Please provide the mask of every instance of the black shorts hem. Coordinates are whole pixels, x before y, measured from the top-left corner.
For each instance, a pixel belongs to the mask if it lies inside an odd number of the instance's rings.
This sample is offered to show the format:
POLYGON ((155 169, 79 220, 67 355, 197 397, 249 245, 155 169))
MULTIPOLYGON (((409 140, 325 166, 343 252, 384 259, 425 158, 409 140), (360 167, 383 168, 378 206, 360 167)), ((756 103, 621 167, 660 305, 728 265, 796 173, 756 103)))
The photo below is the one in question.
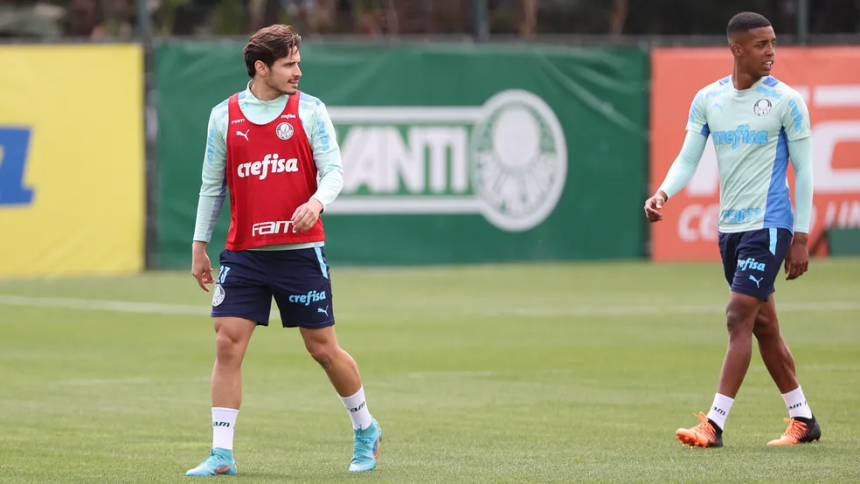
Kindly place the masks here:
POLYGON ((257 325, 268 326, 268 317, 265 320, 254 317, 250 317, 247 313, 237 313, 233 312, 227 313, 220 313, 216 314, 212 311, 211 316, 212 318, 219 317, 233 317, 240 318, 256 322, 257 325))
POLYGON ((284 328, 293 328, 316 329, 321 329, 327 327, 332 326, 336 323, 333 318, 329 320, 321 323, 305 324, 300 323, 298 324, 292 324, 282 323, 284 328))
POLYGON ((734 292, 756 298, 761 301, 766 302, 769 300, 769 296, 775 291, 768 291, 766 297, 764 298, 761 297, 761 291, 753 291, 743 287, 731 287, 730 290, 734 292))

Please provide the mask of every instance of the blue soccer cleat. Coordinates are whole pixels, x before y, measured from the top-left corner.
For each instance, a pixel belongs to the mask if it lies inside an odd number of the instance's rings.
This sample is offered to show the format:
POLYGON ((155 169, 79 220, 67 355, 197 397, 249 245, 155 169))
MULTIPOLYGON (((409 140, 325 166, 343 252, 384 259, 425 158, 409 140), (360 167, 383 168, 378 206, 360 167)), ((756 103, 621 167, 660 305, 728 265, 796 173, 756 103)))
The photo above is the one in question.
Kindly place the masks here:
POLYGON ((375 418, 372 418, 371 424, 368 428, 361 430, 354 430, 354 453, 349 468, 350 472, 368 471, 372 470, 376 467, 378 460, 380 443, 382 439, 382 430, 375 418))
POLYGON ((215 448, 211 450, 210 455, 205 461, 196 467, 186 472, 186 476, 205 476, 228 475, 236 475, 237 471, 232 450, 220 448, 215 448))

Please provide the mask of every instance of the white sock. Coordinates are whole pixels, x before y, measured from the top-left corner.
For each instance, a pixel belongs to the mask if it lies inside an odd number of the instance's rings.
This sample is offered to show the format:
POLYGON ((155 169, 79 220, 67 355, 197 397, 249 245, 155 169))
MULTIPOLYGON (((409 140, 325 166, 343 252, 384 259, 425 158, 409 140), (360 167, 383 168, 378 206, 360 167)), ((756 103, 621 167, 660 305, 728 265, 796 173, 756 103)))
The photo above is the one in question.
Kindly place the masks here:
POLYGON ((235 424, 239 410, 220 407, 212 407, 213 434, 213 448, 221 448, 231 450, 233 449, 233 443, 235 424))
POLYGON ((788 409, 790 418, 800 417, 810 419, 812 418, 812 413, 800 386, 798 388, 790 392, 783 394, 782 395, 788 409))
POLYGON ((707 415, 707 417, 719 426, 720 430, 725 430, 725 423, 734 400, 724 395, 717 393, 711 408, 707 415))
POLYGON ((371 424, 371 415, 368 410, 362 385, 356 394, 348 397, 340 397, 349 413, 353 427, 356 430, 368 428, 371 424))

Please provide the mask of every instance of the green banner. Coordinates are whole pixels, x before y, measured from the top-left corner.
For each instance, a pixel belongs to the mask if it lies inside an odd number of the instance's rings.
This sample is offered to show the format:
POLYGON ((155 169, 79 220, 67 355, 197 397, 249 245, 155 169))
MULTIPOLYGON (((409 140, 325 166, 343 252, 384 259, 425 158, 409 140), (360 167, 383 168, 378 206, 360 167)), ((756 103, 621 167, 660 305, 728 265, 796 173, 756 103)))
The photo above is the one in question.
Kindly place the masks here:
MULTIPOLYGON (((323 218, 327 233, 326 251, 333 264, 442 264, 518 261, 635 258, 643 255, 645 228, 641 208, 647 163, 646 153, 648 56, 640 49, 488 45, 303 46, 301 89, 325 101, 334 123, 343 156, 345 187, 323 218)), ((155 53, 159 127, 156 267, 188 267, 209 110, 248 83, 242 56, 242 45, 235 43, 172 43, 160 44, 155 53)), ((217 261, 230 219, 226 206, 210 246, 210 257, 217 261)))

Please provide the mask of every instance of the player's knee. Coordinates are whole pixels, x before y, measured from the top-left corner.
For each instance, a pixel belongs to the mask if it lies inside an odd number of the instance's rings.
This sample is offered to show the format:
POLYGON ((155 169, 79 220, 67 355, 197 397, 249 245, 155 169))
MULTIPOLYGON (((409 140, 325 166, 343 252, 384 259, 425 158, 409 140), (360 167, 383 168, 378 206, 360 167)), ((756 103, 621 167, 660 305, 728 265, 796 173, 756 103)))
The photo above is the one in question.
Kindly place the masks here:
POLYGON ((307 348, 311 356, 318 364, 324 368, 330 367, 336 353, 335 348, 328 345, 320 345, 307 348))
POLYGON ((779 334, 778 327, 776 323, 762 314, 756 315, 753 331, 754 334, 758 339, 769 338, 779 334))
POLYGON ((324 368, 328 368, 334 358, 334 352, 329 348, 321 347, 310 350, 311 356, 320 366, 324 368))
POLYGON ((727 306, 726 314, 727 328, 730 334, 749 333, 752 329, 755 319, 745 308, 741 308, 731 305, 727 306))
POLYGON ((230 335, 223 333, 219 333, 216 338, 216 357, 220 362, 225 363, 231 362, 237 358, 239 351, 239 340, 231 337, 230 335))

